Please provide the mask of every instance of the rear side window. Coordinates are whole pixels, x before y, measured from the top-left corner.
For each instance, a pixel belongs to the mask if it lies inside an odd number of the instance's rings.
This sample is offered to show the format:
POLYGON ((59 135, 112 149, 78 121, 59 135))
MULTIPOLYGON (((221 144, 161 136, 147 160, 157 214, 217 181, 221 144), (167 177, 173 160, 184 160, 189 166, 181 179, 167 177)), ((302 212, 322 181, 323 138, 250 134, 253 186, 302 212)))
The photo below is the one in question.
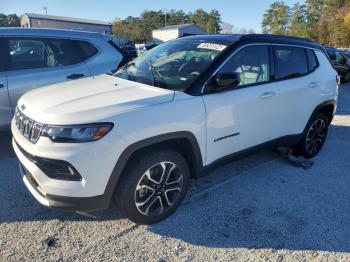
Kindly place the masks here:
POLYGON ((239 86, 243 86, 262 83, 269 81, 270 74, 269 55, 269 51, 267 46, 250 46, 244 48, 238 52, 222 67, 221 72, 234 72, 240 75, 240 81, 239 86))
POLYGON ((314 51, 310 49, 306 49, 306 50, 308 61, 309 72, 311 72, 315 70, 318 66, 319 65, 314 51))
POLYGON ((35 69, 40 68, 44 68, 66 66, 77 64, 86 60, 97 53, 97 49, 88 42, 84 41, 63 39, 43 38, 14 38, 9 40, 8 44, 9 46, 10 70, 35 69))
POLYGON ((274 47, 273 49, 275 60, 275 74, 276 80, 280 80, 293 78, 302 76, 307 74, 309 70, 306 55, 304 48, 294 47, 281 46, 279 47, 274 47))

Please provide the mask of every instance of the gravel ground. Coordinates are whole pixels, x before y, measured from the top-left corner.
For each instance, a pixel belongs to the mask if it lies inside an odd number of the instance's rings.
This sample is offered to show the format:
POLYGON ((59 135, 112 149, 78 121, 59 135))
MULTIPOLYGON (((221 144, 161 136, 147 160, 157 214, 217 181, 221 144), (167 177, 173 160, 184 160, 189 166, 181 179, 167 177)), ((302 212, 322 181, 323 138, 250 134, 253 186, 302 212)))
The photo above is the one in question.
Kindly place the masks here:
POLYGON ((147 226, 137 226, 123 217, 113 208, 97 219, 87 218, 76 214, 47 209, 36 202, 24 186, 19 174, 17 161, 11 149, 10 136, 0 137, 0 261, 107 261, 111 260, 136 261, 258 261, 262 260, 283 261, 350 261, 350 138, 350 85, 341 87, 338 111, 330 129, 328 141, 320 154, 315 158, 313 168, 306 170, 293 166, 277 153, 264 152, 233 162, 215 170, 206 177, 198 181, 193 181, 189 194, 185 202, 173 216, 157 225, 147 226))

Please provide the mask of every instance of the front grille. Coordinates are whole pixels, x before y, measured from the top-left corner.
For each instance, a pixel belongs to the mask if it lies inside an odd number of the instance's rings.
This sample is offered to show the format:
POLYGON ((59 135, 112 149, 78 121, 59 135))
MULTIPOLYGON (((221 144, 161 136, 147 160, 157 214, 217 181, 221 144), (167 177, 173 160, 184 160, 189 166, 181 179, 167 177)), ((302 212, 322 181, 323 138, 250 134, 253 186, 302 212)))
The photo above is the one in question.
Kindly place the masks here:
POLYGON ((16 107, 15 118, 15 123, 17 128, 22 135, 28 140, 33 143, 36 143, 40 137, 43 128, 43 124, 37 122, 31 119, 25 115, 17 108, 16 107))

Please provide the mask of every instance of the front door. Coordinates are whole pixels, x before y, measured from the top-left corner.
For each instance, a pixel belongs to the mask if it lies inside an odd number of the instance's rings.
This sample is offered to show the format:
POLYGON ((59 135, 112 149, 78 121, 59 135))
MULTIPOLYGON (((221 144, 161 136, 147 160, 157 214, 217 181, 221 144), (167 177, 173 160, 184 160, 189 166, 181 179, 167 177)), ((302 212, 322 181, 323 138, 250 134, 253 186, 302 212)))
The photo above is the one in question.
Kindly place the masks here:
POLYGON ((207 112, 207 164, 228 155, 266 142, 274 138, 274 134, 271 126, 278 112, 274 106, 278 99, 278 87, 276 83, 270 81, 270 64, 269 47, 264 45, 254 45, 245 47, 232 56, 229 60, 217 73, 234 72, 240 74, 240 81, 239 85, 229 90, 223 92, 207 94, 203 96, 204 101, 207 112))

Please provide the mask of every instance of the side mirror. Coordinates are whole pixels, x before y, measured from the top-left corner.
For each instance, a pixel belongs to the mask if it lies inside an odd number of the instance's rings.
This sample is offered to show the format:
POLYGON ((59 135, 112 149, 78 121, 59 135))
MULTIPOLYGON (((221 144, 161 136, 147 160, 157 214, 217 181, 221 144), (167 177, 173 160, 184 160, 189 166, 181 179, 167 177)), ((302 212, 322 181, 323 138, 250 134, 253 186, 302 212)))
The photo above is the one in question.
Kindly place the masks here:
POLYGON ((216 91, 223 91, 223 90, 237 86, 240 82, 240 76, 238 73, 230 72, 222 72, 224 73, 219 73, 213 77, 212 81, 211 90, 216 91))

